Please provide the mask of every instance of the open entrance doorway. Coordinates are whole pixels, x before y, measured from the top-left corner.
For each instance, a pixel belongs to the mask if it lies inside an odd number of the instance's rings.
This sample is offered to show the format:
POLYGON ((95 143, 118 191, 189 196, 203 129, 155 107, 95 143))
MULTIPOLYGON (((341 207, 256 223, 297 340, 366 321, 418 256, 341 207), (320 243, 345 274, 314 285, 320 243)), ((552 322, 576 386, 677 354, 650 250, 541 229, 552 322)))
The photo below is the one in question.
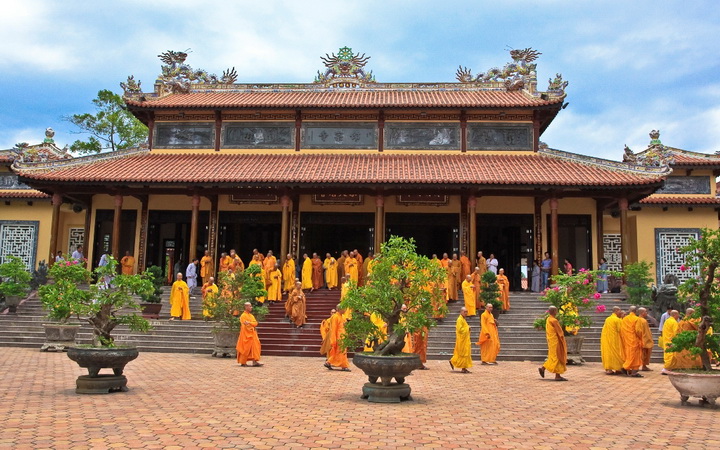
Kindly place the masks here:
POLYGON ((483 251, 484 257, 488 258, 492 253, 498 261, 500 268, 504 268, 506 275, 510 281, 512 290, 528 289, 522 281, 524 275, 527 279, 528 267, 532 268, 533 248, 533 214, 477 214, 477 251, 483 251))
POLYGON ((437 254, 440 259, 443 253, 448 253, 449 256, 459 251, 459 214, 425 213, 387 213, 385 217, 386 227, 386 238, 394 235, 414 239, 417 247, 417 253, 429 257, 433 254, 437 254))
MULTIPOLYGON (((93 261, 91 261, 91 267, 96 268, 103 253, 111 254, 111 250, 114 215, 114 210, 97 209, 96 214, 93 255, 93 261)), ((134 252, 137 214, 137 210, 122 210, 121 217, 121 228, 119 244, 119 255, 113 255, 118 261, 124 256, 126 251, 134 252)))
MULTIPOLYGON (((147 266, 159 266, 163 268, 164 275, 170 284, 174 281, 174 273, 185 272, 189 262, 190 249, 188 248, 190 237, 191 211, 174 210, 150 210, 148 218, 147 266)), ((196 254, 198 258, 202 257, 204 251, 207 247, 207 231, 209 212, 200 210, 198 218, 198 230, 196 254)))
POLYGON ((298 260, 307 252, 310 257, 314 251, 323 257, 327 252, 337 258, 342 250, 350 250, 357 249, 363 257, 367 256, 369 250, 373 252, 374 226, 374 213, 327 213, 307 212, 300 215, 300 250, 298 260))
POLYGON ((260 253, 266 254, 268 250, 272 250, 278 260, 284 260, 284 255, 279 255, 281 242, 281 222, 282 218, 280 212, 248 212, 224 211, 219 213, 218 254, 235 249, 247 267, 251 259, 253 249, 258 249, 260 253))
MULTIPOLYGON (((581 268, 592 268, 591 215, 566 215, 562 214, 558 216, 558 259, 559 271, 563 270, 564 259, 568 259, 571 263, 575 271, 581 268)), ((547 215, 547 229, 551 230, 551 220, 550 215, 547 215)), ((552 235, 548 233, 548 240, 551 249, 552 245, 552 235)))

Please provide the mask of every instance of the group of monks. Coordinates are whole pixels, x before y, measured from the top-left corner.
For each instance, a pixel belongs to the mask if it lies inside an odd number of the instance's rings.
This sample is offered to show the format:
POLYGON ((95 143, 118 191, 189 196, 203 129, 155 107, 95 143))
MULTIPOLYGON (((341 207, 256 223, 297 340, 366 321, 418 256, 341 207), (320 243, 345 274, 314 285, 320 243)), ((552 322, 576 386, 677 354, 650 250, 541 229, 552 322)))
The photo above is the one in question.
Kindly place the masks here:
MULTIPOLYGON (((481 360, 481 365, 497 365, 496 359, 500 350, 500 342, 497 322, 493 314, 493 304, 487 304, 484 311, 480 317, 480 331, 478 341, 476 344, 480 346, 481 360)), ((458 318, 456 322, 456 342, 450 364, 452 370, 458 368, 463 373, 472 373, 467 369, 472 368, 470 326, 466 318, 470 315, 467 307, 462 307, 458 318)))
MULTIPOLYGON (((686 331, 699 331, 699 325, 700 319, 692 317, 696 311, 692 308, 687 308, 685 316, 681 321, 679 312, 676 310, 670 310, 662 325, 661 332, 658 343, 660 348, 667 349, 671 344, 672 339, 681 332, 686 331)), ((699 355, 692 355, 687 349, 680 352, 666 352, 663 354, 664 358, 664 367, 661 373, 665 374, 669 371, 675 369, 683 369, 702 368, 702 363, 699 355)), ((710 354, 710 360, 717 359, 717 355, 710 354)), ((713 330, 709 328, 706 334, 712 334, 713 330)))
POLYGON ((610 316, 605 320, 601 334, 601 355, 603 367, 608 375, 616 375, 623 374, 633 377, 642 377, 639 371, 650 371, 649 366, 652 349, 654 345, 652 334, 647 320, 648 312, 646 308, 630 306, 626 315, 619 306, 615 306, 610 316))

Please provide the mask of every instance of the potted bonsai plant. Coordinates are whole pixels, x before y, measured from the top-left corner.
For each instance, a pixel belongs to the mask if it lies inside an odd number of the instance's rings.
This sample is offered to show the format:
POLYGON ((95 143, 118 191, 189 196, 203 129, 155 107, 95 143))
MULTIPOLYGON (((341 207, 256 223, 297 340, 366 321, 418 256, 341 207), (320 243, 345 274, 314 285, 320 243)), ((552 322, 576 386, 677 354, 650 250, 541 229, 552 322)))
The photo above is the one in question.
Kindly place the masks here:
MULTIPOLYGON (((132 331, 147 331, 151 328, 149 322, 136 313, 140 308, 135 299, 136 295, 149 294, 153 289, 152 282, 147 274, 135 275, 117 275, 117 261, 110 256, 107 265, 97 267, 93 272, 98 282, 90 285, 87 290, 79 289, 64 282, 56 293, 61 295, 72 315, 89 324, 93 332, 93 344, 72 346, 68 350, 68 357, 78 363, 79 367, 88 368, 88 375, 78 377, 76 392, 89 394, 127 391, 127 380, 123 373, 125 365, 139 356, 136 346, 116 345, 112 332, 119 325, 126 325, 132 331), (102 368, 111 368, 114 375, 98 374, 102 368)), ((79 264, 85 272, 83 276, 90 279, 90 272, 79 264)))
POLYGON ((15 314, 20 303, 29 293, 32 276, 21 259, 15 256, 9 255, 4 263, 0 265, 0 293, 4 296, 6 305, 9 307, 9 312, 15 314))
POLYGON ((651 273, 652 263, 645 261, 640 261, 634 263, 626 264, 624 268, 624 273, 626 281, 626 290, 629 302, 634 305, 652 305, 652 290, 650 286, 653 280, 651 273))
POLYGON ((665 352, 686 352, 700 360, 699 368, 693 369, 674 369, 667 373, 670 381, 680 394, 682 404, 686 403, 689 397, 699 397, 702 403, 716 404, 716 398, 720 396, 720 371, 712 369, 711 358, 720 354, 720 335, 707 333, 715 325, 715 334, 720 320, 720 238, 720 230, 703 229, 699 239, 694 239, 686 246, 679 250, 685 260, 680 270, 689 271, 695 275, 682 283, 678 291, 678 299, 686 301, 695 308, 695 313, 691 320, 695 328, 679 332, 672 340, 665 352))
POLYGON ((40 351, 65 351, 76 342, 76 335, 80 325, 67 323, 73 312, 72 305, 85 300, 89 292, 78 287, 90 282, 90 273, 84 266, 84 262, 70 258, 57 262, 48 269, 48 275, 53 283, 41 285, 37 290, 42 304, 48 313, 48 318, 55 323, 43 323, 46 339, 40 351))
POLYGON ((393 236, 386 243, 382 244, 380 253, 375 255, 371 272, 364 287, 351 286, 340 307, 352 310, 352 317, 346 325, 341 347, 348 349, 360 348, 365 341, 379 340, 384 342, 375 346, 372 352, 355 353, 352 362, 368 376, 369 381, 363 388, 363 398, 378 402, 397 402, 410 397, 410 387, 404 383, 406 376, 422 366, 419 355, 402 353, 406 335, 427 330, 436 324, 431 318, 433 312, 432 299, 434 286, 440 286, 444 280, 444 269, 424 256, 417 255, 414 240, 393 236), (372 315, 380 317, 387 326, 387 336, 369 320, 372 315), (393 377, 397 383, 392 383, 393 377))
POLYGON ((491 304, 493 307, 492 314, 497 321, 504 305, 500 299, 500 288, 497 282, 497 277, 492 271, 486 271, 481 278, 481 288, 479 296, 484 305, 491 304))
POLYGON ((162 268, 158 266, 149 266, 145 273, 151 280, 153 285, 153 289, 152 293, 140 295, 143 302, 139 305, 143 308, 141 314, 143 318, 150 319, 158 319, 160 312, 162 309, 162 297, 164 283, 165 281, 162 268))
MULTIPOLYGON (((546 289, 540 299, 559 309, 556 318, 562 327, 566 335, 568 364, 582 365, 585 361, 581 354, 584 337, 577 334, 581 329, 589 326, 593 323, 592 318, 584 313, 594 308, 599 312, 605 311, 604 305, 596 305, 596 301, 601 298, 601 294, 596 292, 596 285, 599 275, 599 271, 591 271, 581 268, 577 273, 570 275, 561 273, 552 277, 557 286, 546 289)), ((533 322, 534 328, 544 331, 548 314, 547 312, 533 322)), ((605 273, 621 277, 620 273, 604 271, 605 273)))
POLYGON ((235 357, 238 338, 240 327, 239 316, 244 309, 244 304, 249 301, 253 307, 253 314, 259 322, 267 315, 269 309, 257 300, 267 295, 261 275, 261 265, 250 265, 246 270, 235 273, 223 272, 218 273, 218 286, 219 292, 211 298, 206 299, 205 303, 210 313, 210 319, 216 322, 212 330, 214 341, 213 357, 235 357))

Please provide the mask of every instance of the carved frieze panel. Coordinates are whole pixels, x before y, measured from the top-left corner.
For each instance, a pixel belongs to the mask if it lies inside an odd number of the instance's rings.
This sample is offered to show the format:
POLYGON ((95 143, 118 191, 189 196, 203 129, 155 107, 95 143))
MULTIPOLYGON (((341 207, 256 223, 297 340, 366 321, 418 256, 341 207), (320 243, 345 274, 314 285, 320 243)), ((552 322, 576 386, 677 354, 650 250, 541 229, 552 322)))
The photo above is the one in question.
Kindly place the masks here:
POLYGON ((471 114, 467 114, 467 120, 481 120, 504 121, 532 121, 533 119, 532 114, 511 114, 489 113, 475 113, 471 114))
POLYGON ((191 124, 185 123, 157 123, 154 137, 154 148, 160 148, 181 149, 214 148, 214 123, 195 123, 191 124))
POLYGON ((363 194, 314 194, 312 197, 312 202, 315 204, 332 204, 355 205, 359 205, 363 204, 363 194))
POLYGON ((397 203, 404 205, 436 205, 434 206, 447 205, 450 198, 447 195, 433 194, 401 194, 397 196, 397 203))
POLYGON ((278 195, 274 194, 258 193, 240 193, 236 194, 232 194, 230 197, 230 203, 240 204, 247 203, 265 203, 269 204, 273 203, 277 203, 279 199, 278 195))
POLYGON ((295 113, 284 113, 280 112, 276 113, 268 113, 264 112, 260 113, 250 112, 252 113, 222 113, 222 120, 291 120, 295 121, 295 113))
POLYGON ((229 123, 224 125, 222 135, 222 148, 290 148, 294 147, 294 124, 290 123, 269 124, 267 123, 229 123))
POLYGON ((664 194, 711 194, 711 188, 709 176, 671 176, 666 179, 664 187, 658 190, 657 193, 664 194))
POLYGON ((155 122, 169 121, 192 122, 196 121, 200 121, 215 120, 215 114, 199 114, 177 113, 168 113, 164 114, 160 113, 155 113, 155 122))
POLYGON ((532 124, 505 124, 483 123, 473 123, 468 125, 468 150, 533 150, 532 128, 532 124))
POLYGON ((304 123, 302 131, 302 147, 312 149, 336 148, 340 149, 344 148, 353 149, 372 149, 377 148, 377 137, 376 124, 372 123, 357 123, 353 124, 333 123, 304 123))
POLYGON ((423 121, 432 120, 453 120, 460 121, 460 113, 392 113, 388 113, 384 115, 386 120, 425 120, 423 121))
POLYGON ((446 123, 385 123, 385 148, 390 149, 460 149, 460 128, 459 124, 446 123))
POLYGON ((0 189, 32 189, 27 185, 18 181, 18 175, 11 173, 2 173, 0 176, 0 189))
POLYGON ((356 120, 375 121, 379 118, 377 113, 359 113, 355 112, 351 113, 312 113, 302 112, 302 120, 356 120))

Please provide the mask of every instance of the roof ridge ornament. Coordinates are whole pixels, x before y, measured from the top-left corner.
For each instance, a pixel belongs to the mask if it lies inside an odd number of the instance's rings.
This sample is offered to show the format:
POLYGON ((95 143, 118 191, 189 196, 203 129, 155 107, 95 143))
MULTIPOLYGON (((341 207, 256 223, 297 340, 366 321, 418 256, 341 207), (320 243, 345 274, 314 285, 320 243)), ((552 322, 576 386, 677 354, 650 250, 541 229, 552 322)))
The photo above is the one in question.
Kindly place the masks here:
POLYGON ((369 84, 374 84, 376 81, 372 71, 365 73, 364 66, 371 57, 358 53, 353 54, 352 49, 346 46, 339 49, 338 53, 330 55, 326 53, 325 57, 320 57, 326 67, 325 73, 318 72, 313 84, 321 84, 326 87, 341 88, 353 88, 364 87, 369 84))
POLYGON ((534 77, 537 64, 533 63, 542 53, 529 47, 524 49, 513 49, 509 52, 513 61, 507 64, 501 69, 497 67, 491 68, 486 72, 473 76, 471 70, 466 67, 460 66, 456 72, 456 78, 460 83, 469 84, 481 84, 493 82, 501 82, 508 91, 513 91, 523 89, 530 83, 530 79, 534 77))
POLYGON ((675 163, 674 152, 668 147, 663 145, 659 138, 660 134, 660 130, 652 130, 649 134, 651 140, 647 149, 641 153, 635 154, 626 144, 624 149, 623 162, 635 165, 651 167, 668 167, 675 163))

